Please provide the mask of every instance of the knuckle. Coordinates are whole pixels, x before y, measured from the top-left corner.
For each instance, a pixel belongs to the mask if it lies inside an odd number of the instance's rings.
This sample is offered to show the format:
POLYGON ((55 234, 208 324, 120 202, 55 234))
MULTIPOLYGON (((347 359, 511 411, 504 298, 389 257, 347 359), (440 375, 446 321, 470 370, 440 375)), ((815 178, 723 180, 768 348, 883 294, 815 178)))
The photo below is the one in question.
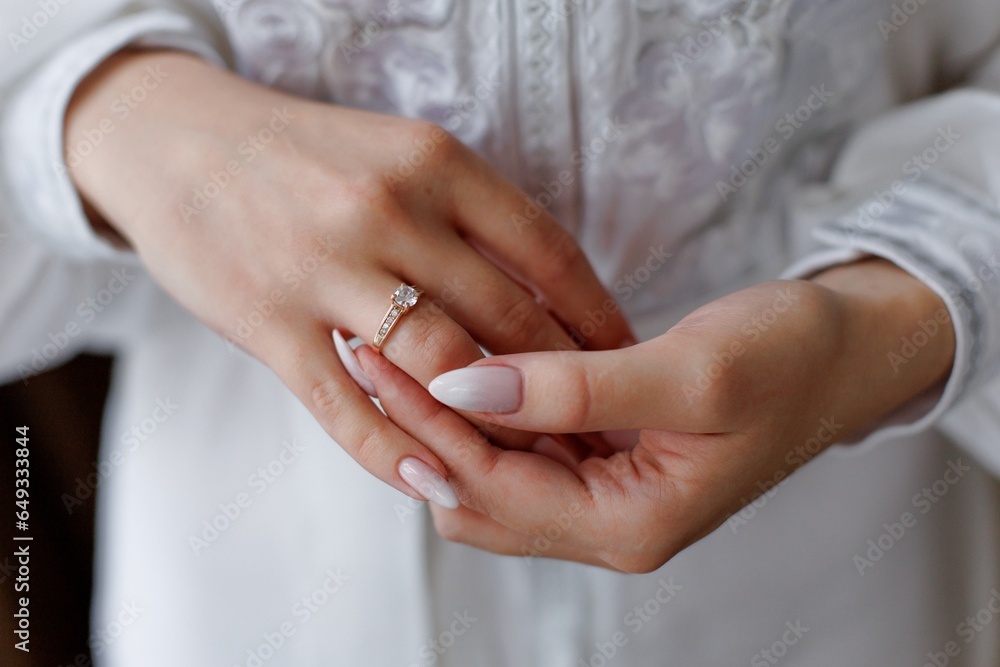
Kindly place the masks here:
POLYGON ((351 456, 364 468, 371 470, 376 462, 386 450, 385 443, 387 436, 382 429, 374 428, 370 428, 364 430, 357 442, 353 444, 353 447, 349 444, 351 456))
POLYGON ((592 379, 584 366, 572 357, 567 355, 565 367, 566 376, 562 384, 564 392, 560 405, 559 424, 565 428, 581 428, 590 421, 594 408, 592 379))
MULTIPOLYGON (((465 444, 458 445, 475 447, 478 452, 471 454, 474 459, 472 465, 473 474, 463 474, 457 470, 450 470, 449 481, 462 505, 473 510, 489 514, 497 508, 504 506, 498 492, 490 483, 482 483, 489 479, 498 464, 500 455, 498 451, 490 449, 484 451, 481 444, 465 444)), ((455 454, 459 458, 469 458, 470 455, 460 450, 455 454)))
POLYGON ((432 513, 435 530, 441 538, 447 541, 457 543, 462 543, 465 536, 464 523, 455 512, 438 512, 436 511, 432 513))
POLYGON ((370 170, 365 170, 348 174, 326 173, 318 184, 314 183, 309 188, 303 188, 304 200, 311 202, 316 213, 323 218, 330 220, 337 229, 338 236, 349 239, 360 238, 370 239, 373 221, 387 221, 395 225, 407 220, 397 195, 383 174, 370 170))
POLYGON ((505 342, 505 346, 514 349, 522 350, 529 347, 529 344, 537 339, 543 324, 541 311, 533 300, 526 298, 520 298, 506 305, 502 311, 500 317, 495 320, 496 333, 505 342))
POLYGON ((411 120, 403 123, 399 148, 403 160, 412 158, 412 162, 431 166, 444 164, 459 155, 463 149, 462 143, 452 135, 435 123, 423 120, 411 120))
POLYGON ((352 175, 341 185, 339 196, 349 211, 361 216, 369 216, 374 213, 383 214, 389 211, 395 210, 395 194, 383 174, 373 171, 366 170, 352 175))
POLYGON ((603 560, 616 570, 628 574, 647 574, 653 572, 661 567, 669 560, 668 556, 655 552, 624 553, 616 552, 603 555, 603 560))
POLYGON ((622 547, 634 543, 627 538, 643 528, 640 525, 633 525, 629 531, 618 530, 618 536, 622 539, 616 539, 614 543, 608 543, 610 548, 599 554, 600 558, 611 567, 616 570, 628 574, 647 574, 655 571, 660 568, 680 551, 667 541, 661 540, 656 542, 650 541, 641 547, 622 547))
POLYGON ((434 317, 425 314, 418 317, 410 316, 402 324, 403 330, 398 342, 404 348, 418 352, 420 358, 417 363, 435 373, 446 366, 449 356, 455 356, 453 351, 457 346, 465 347, 463 339, 467 337, 463 330, 446 318, 434 317))
POLYGON ((325 379, 312 384, 309 394, 313 411, 324 421, 328 423, 334 422, 348 410, 348 395, 337 382, 331 379, 325 379))
POLYGON ((573 239, 559 224, 554 222, 549 225, 540 226, 540 236, 539 240, 540 256, 537 264, 539 275, 542 281, 556 284, 569 279, 578 271, 586 260, 582 252, 573 239))
POLYGON ((432 359, 437 359, 446 356, 448 351, 460 337, 460 332, 456 326, 441 318, 437 318, 430 321, 424 332, 423 346, 425 354, 432 359))

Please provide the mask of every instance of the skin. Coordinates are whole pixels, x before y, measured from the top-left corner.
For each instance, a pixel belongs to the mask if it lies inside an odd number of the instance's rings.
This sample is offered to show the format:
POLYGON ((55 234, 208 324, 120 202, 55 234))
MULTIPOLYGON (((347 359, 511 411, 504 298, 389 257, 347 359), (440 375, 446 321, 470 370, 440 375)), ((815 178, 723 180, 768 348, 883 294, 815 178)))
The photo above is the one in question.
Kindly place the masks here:
POLYGON ((503 365, 521 372, 520 408, 506 414, 477 414, 498 425, 558 433, 640 428, 635 446, 607 457, 593 456, 566 466, 534 453, 504 450, 486 441, 469 423, 436 401, 421 386, 369 350, 361 350, 360 363, 379 391, 394 397, 382 404, 395 423, 435 451, 446 466, 463 507, 452 511, 432 507, 437 530, 445 538, 498 553, 562 558, 629 572, 650 572, 716 528, 770 484, 780 481, 827 447, 946 379, 954 361, 954 329, 947 322, 907 364, 892 364, 889 358, 925 321, 944 316, 944 301, 923 284, 888 261, 873 259, 832 269, 810 280, 768 282, 729 295, 695 311, 661 337, 622 350, 545 352, 493 357, 471 365, 503 365), (746 349, 725 368, 713 368, 714 380, 700 392, 694 391, 703 372, 733 349, 733 342, 743 342, 746 349), (790 303, 776 318, 767 314, 778 303, 790 303), (754 323, 766 320, 773 322, 764 333, 754 323), (751 341, 747 327, 762 334, 751 341), (819 446, 802 449, 811 440, 819 446))
MULTIPOLYGON (((546 213, 518 232, 510 216, 524 211, 530 199, 437 125, 313 102, 259 86, 184 54, 168 52, 122 52, 108 61, 77 90, 66 117, 65 142, 72 178, 90 210, 95 227, 138 252, 155 281, 201 321, 270 367, 341 446, 372 474, 414 498, 423 498, 398 476, 397 466, 404 457, 415 456, 447 477, 447 469, 429 448, 387 419, 351 379, 336 356, 330 333, 334 327, 372 341, 395 287, 404 282, 425 289, 424 300, 398 323, 383 349, 384 357, 421 383, 484 357, 477 342, 498 353, 576 348, 567 332, 610 298, 572 238, 546 213), (120 96, 149 78, 149 71, 159 72, 160 83, 104 136, 95 150, 81 160, 72 152, 112 115, 120 96)), ((583 344, 592 349, 614 348, 632 336, 621 314, 583 344)), ((485 425, 494 440, 512 448, 529 448, 539 435, 485 425)))
POLYGON ((759 492, 760 483, 793 473, 804 461, 791 455, 831 420, 841 439, 948 377, 954 354, 954 330, 947 324, 908 362, 893 369, 887 357, 946 306, 933 291, 886 260, 868 260, 830 270, 809 280, 765 283, 714 301, 652 341, 617 350, 631 336, 624 321, 615 316, 576 352, 564 332, 608 299, 573 241, 546 215, 519 234, 510 228, 510 213, 523 211, 528 199, 461 144, 424 123, 309 102, 251 84, 187 56, 169 53, 125 53, 109 61, 77 94, 67 117, 66 144, 72 148, 106 117, 117 95, 137 84, 148 66, 161 66, 170 76, 71 173, 97 224, 136 250, 164 289, 209 326, 230 338, 236 324, 277 289, 284 298, 240 346, 272 368, 336 440, 370 472, 407 494, 418 497, 395 473, 399 459, 416 455, 451 481, 464 505, 455 511, 433 507, 436 528, 443 537, 500 553, 536 555, 580 561, 628 572, 648 572, 712 530, 759 492), (434 400, 424 389, 433 378, 451 369, 485 364, 513 367, 521 374, 520 408, 506 414, 456 413, 434 400), (382 416, 336 360, 329 332, 335 326, 370 340, 385 311, 387 295, 402 281, 422 286, 438 308, 418 307, 399 324, 382 356, 364 347, 357 354, 389 417, 382 416), (239 145, 268 125, 276 106, 294 117, 196 216, 182 215, 182 206, 231 160, 242 160, 239 145), (555 458, 525 451, 540 433, 586 434, 614 429, 638 429, 637 441, 616 454, 576 447, 555 458), (416 147, 431 145, 421 166, 399 182, 385 179, 416 147), (706 383, 698 381, 738 341, 746 348, 706 383), (326 252, 294 290, 284 277, 316 260, 318 246, 326 252), (759 327, 783 290, 788 306, 763 330, 759 327), (445 299, 449 277, 470 285, 453 300, 445 299), (560 534, 539 551, 536 539, 556 522, 560 534), (483 359, 475 340, 507 356, 483 359), (760 334, 748 341, 746 327, 760 334))

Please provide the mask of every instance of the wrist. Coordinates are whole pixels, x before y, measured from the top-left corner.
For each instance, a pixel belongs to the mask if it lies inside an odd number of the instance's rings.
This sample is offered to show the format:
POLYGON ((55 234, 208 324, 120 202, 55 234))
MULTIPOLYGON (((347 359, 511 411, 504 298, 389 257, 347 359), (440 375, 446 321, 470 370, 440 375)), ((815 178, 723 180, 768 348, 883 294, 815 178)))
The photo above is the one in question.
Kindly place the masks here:
POLYGON ((131 241, 129 223, 142 217, 122 212, 130 209, 133 214, 144 189, 144 169, 135 169, 129 158, 153 142, 150 108, 161 101, 163 84, 171 82, 178 63, 201 65, 197 58, 181 53, 161 51, 142 51, 126 49, 111 56, 79 84, 67 108, 64 123, 64 157, 69 175, 82 199, 89 218, 96 231, 106 236, 113 234, 131 241))
POLYGON ((192 187, 204 184, 206 165, 223 164, 232 159, 234 140, 243 129, 260 127, 260 109, 274 107, 277 93, 243 80, 192 55, 180 52, 124 50, 109 58, 79 85, 68 107, 65 120, 64 143, 69 174, 94 218, 104 221, 135 246, 146 225, 159 225, 176 217, 178 198, 189 193, 192 187), (86 155, 73 151, 79 146, 88 146, 86 155))
POLYGON ((955 333, 948 309, 943 299, 923 282, 887 260, 873 258, 835 267, 812 277, 811 281, 832 291, 845 313, 843 355, 838 384, 854 384, 855 391, 838 393, 849 394, 850 408, 860 415, 859 423, 875 420, 931 388, 947 380, 954 362, 955 333))

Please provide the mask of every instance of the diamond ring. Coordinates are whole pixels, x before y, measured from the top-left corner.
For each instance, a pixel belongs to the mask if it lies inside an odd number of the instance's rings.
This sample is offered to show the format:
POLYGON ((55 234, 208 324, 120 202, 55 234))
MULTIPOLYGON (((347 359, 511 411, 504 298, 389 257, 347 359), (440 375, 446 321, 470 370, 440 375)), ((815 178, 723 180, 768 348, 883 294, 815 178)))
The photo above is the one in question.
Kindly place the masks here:
POLYGON ((416 304, 423 291, 415 287, 401 284, 394 292, 391 298, 391 304, 374 338, 373 344, 376 351, 379 351, 386 338, 400 318, 416 304))

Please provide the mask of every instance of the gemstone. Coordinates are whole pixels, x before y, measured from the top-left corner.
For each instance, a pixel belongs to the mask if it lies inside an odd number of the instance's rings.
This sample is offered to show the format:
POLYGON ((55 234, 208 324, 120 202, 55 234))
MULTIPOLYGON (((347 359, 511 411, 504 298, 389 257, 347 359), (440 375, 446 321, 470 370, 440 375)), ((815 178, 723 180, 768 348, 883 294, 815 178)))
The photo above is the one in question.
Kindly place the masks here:
POLYGON ((411 307, 417 303, 419 293, 415 288, 406 285, 402 285, 395 290, 392 298, 395 303, 403 307, 411 307))

